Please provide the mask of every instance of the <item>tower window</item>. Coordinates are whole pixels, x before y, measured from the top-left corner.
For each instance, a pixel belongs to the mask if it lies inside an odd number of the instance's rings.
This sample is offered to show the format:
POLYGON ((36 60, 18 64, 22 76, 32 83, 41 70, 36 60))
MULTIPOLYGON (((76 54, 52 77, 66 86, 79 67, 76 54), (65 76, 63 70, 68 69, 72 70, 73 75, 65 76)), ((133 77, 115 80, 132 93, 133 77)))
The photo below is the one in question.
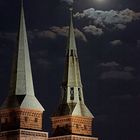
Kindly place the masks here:
POLYGON ((81 102, 81 91, 79 87, 78 90, 79 99, 81 102))
POLYGON ((70 88, 70 100, 74 100, 74 88, 72 88, 74 87, 70 88))
POLYGON ((35 118, 35 122, 38 122, 38 118, 35 118))
POLYGON ((73 56, 73 50, 71 50, 70 55, 71 56, 73 56))
POLYGON ((84 129, 87 129, 86 125, 84 125, 84 129))
POLYGON ((76 124, 76 128, 79 128, 79 126, 80 125, 76 124))
POLYGON ((25 122, 29 121, 28 120, 28 117, 25 117, 25 122))
POLYGON ((67 124, 64 126, 67 128, 70 126, 67 124))
POLYGON ((1 123, 8 123, 8 118, 2 118, 1 121, 1 123))
POLYGON ((8 123, 8 118, 5 118, 5 123, 8 123))

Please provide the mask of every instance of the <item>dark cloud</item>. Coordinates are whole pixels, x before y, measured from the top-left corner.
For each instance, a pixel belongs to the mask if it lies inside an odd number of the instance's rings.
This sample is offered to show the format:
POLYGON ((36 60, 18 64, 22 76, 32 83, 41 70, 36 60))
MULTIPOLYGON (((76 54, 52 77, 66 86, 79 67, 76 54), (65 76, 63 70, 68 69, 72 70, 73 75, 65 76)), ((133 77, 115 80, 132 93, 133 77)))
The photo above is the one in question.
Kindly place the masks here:
POLYGON ((4 40, 8 40, 13 41, 15 42, 17 38, 17 34, 16 33, 4 32, 0 32, 0 39, 4 40))
POLYGON ((91 25, 83 27, 84 32, 90 34, 94 35, 97 36, 95 35, 99 36, 103 34, 103 30, 101 28, 97 28, 97 27, 93 25, 91 25))
POLYGON ((135 78, 133 74, 133 72, 136 70, 132 67, 128 66, 122 66, 118 63, 114 61, 110 62, 104 63, 99 64, 100 67, 102 67, 102 71, 100 75, 100 79, 104 80, 105 79, 119 79, 126 80, 130 80, 135 78))
POLYGON ((111 62, 103 63, 99 64, 100 67, 116 67, 117 65, 117 67, 121 65, 114 61, 111 62))
POLYGON ((134 75, 133 77, 132 73, 124 71, 110 70, 112 71, 104 72, 100 75, 100 79, 120 79, 129 80, 134 79, 134 75))
POLYGON ((40 58, 36 59, 36 65, 40 68, 41 66, 41 70, 43 68, 45 68, 45 69, 50 67, 50 62, 43 58, 40 58))
POLYGON ((61 2, 64 2, 68 4, 68 5, 72 5, 74 2, 74 0, 61 0, 61 2))
POLYGON ((48 58, 48 51, 45 49, 41 49, 43 50, 39 50, 37 51, 31 52, 31 55, 35 66, 36 64, 37 68, 43 70, 41 69, 45 69, 45 70, 51 67, 51 64, 48 58))
POLYGON ((124 66, 124 71, 131 72, 135 71, 135 69, 133 67, 127 66, 125 68, 124 66))
POLYGON ((125 29, 127 24, 132 22, 133 21, 140 20, 140 12, 134 12, 133 10, 127 9, 119 11, 112 10, 108 11, 95 10, 94 8, 90 8, 85 10, 81 13, 77 12, 75 15, 76 18, 79 19, 88 19, 90 24, 92 21, 92 23, 101 27, 105 28, 111 25, 112 25, 113 28, 120 29, 125 29))

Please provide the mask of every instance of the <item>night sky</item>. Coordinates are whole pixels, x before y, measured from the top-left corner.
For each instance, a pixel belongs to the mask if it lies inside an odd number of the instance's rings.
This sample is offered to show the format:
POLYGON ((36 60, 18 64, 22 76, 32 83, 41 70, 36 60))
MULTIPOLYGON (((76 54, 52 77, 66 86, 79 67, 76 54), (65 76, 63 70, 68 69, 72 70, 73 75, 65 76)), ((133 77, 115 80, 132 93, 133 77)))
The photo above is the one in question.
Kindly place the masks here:
MULTIPOLYGON (((95 117, 93 128, 94 134, 95 136, 99 137, 99 140, 140 140, 140 0, 75 0, 73 4, 74 8, 74 18, 75 32, 80 63, 82 81, 84 89, 84 95, 86 104, 95 117)), ((61 92, 60 88, 62 80, 64 68, 64 62, 69 20, 69 7, 73 1, 71 0, 24 0, 24 5, 28 35, 34 85, 36 95, 45 109, 44 118, 44 130, 51 132, 50 116, 56 110, 61 92)), ((13 53, 17 44, 17 34, 19 21, 20 1, 18 0, 0 0, 0 93, 0 103, 3 102, 8 93, 12 61, 13 53)))

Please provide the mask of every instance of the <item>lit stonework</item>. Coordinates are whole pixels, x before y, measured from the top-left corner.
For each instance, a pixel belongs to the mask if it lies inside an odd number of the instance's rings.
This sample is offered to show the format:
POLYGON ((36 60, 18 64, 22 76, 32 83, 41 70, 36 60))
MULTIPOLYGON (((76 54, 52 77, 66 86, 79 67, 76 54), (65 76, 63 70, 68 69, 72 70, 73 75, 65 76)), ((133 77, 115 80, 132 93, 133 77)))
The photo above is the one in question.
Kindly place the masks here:
POLYGON ((98 140, 98 138, 92 137, 83 136, 73 135, 66 135, 64 136, 60 136, 49 138, 49 140, 98 140))
POLYGON ((42 130, 42 112, 34 110, 20 109, 4 109, 6 110, 1 110, 0 114, 1 122, 1 131, 5 131, 10 130, 17 129, 21 128, 30 129, 42 130))
POLYGON ((13 65, 11 80, 10 87, 10 92, 6 99, 3 103, 0 108, 0 140, 47 140, 48 138, 48 133, 42 131, 42 117, 44 109, 35 96, 33 85, 32 75, 31 68, 29 50, 28 45, 26 28, 25 21, 23 5, 23 0, 21 0, 21 6, 20 23, 18 37, 18 44, 16 48, 14 60, 13 65))
POLYGON ((81 80, 80 70, 76 45, 74 30, 72 16, 72 9, 70 9, 71 15, 69 31, 69 36, 67 48, 66 53, 65 64, 64 75, 62 85, 62 97, 59 105, 57 110, 51 118, 52 124, 52 136, 48 139, 51 140, 98 140, 98 138, 92 137, 93 132, 92 130, 92 126, 94 117, 85 104, 84 99, 83 92, 83 88, 81 80))
MULTIPOLYGON (((65 133, 69 134, 73 134, 88 135, 92 135, 92 118, 87 117, 75 116, 62 116, 58 117, 53 117, 52 120, 52 127, 55 134, 55 130, 59 129, 60 128, 64 128, 62 129, 66 132, 65 133)), ((57 135, 56 133, 55 135, 57 135)))
POLYGON ((0 133, 0 140, 47 140, 48 138, 48 134, 44 132, 35 131, 31 130, 20 129, 16 130, 6 131, 0 133))

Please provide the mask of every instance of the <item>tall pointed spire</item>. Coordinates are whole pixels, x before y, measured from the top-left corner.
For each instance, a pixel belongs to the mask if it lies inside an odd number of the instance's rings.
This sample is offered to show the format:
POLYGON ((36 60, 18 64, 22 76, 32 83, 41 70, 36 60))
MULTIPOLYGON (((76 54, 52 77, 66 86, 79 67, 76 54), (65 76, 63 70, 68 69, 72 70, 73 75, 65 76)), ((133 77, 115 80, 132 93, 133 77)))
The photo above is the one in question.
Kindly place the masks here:
POLYGON ((18 37, 17 43, 18 42, 16 49, 15 54, 13 65, 11 81, 10 92, 8 96, 2 105, 0 109, 0 116, 1 120, 0 123, 1 129, 0 127, 0 132, 5 133, 3 134, 5 135, 0 134, 0 137, 4 136, 4 138, 0 138, 6 140, 10 138, 19 139, 27 139, 27 140, 31 139, 31 138, 36 140, 39 139, 46 140, 47 136, 47 133, 43 132, 41 132, 42 128, 42 117, 44 109, 35 96, 34 91, 33 85, 31 68, 29 52, 26 29, 24 13, 23 4, 23 0, 21 0, 21 6, 20 21, 18 37), (35 130, 33 131, 31 133, 31 130, 35 130), (8 134, 11 133, 10 135, 8 134))
POLYGON ((34 92, 32 76, 30 60, 28 44, 26 27, 25 22, 24 10, 23 5, 23 0, 21 0, 21 6, 20 21, 18 37, 18 43, 14 60, 13 67, 12 76, 11 78, 10 93, 8 97, 5 101, 2 107, 3 108, 12 107, 16 107, 32 109, 41 110, 45 110, 36 98, 34 92))
POLYGON ((69 39, 67 49, 70 50, 76 50, 77 48, 76 47, 76 43, 74 30, 73 23, 73 10, 74 9, 70 8, 70 20, 69 33, 69 39))
MULTIPOLYGON (((56 112, 53 116, 52 119, 53 136, 73 135, 90 136, 92 135, 92 124, 93 116, 92 114, 86 106, 84 100, 83 92, 83 88, 81 80, 80 70, 78 58, 76 45, 75 34, 73 24, 73 11, 74 10, 70 9, 70 22, 69 31, 68 42, 66 52, 65 64, 64 75, 62 85, 62 95, 60 103, 56 112)), ((62 137, 58 138, 61 139, 61 138, 62 137)))
POLYGON ((34 92, 33 85, 32 76, 30 60, 28 44, 27 38, 27 34, 26 30, 25 21, 23 5, 23 0, 21 0, 21 14, 19 34, 18 51, 18 55, 17 70, 17 74, 16 89, 15 94, 18 95, 30 95, 34 96, 34 92))
POLYGON ((67 47, 66 54, 65 68, 64 72, 64 76, 62 86, 62 100, 56 114, 59 115, 67 115, 91 117, 93 117, 93 116, 86 106, 84 102, 83 92, 81 78, 79 64, 77 52, 75 36, 73 24, 73 11, 71 7, 70 12, 70 19, 69 34, 67 47))

